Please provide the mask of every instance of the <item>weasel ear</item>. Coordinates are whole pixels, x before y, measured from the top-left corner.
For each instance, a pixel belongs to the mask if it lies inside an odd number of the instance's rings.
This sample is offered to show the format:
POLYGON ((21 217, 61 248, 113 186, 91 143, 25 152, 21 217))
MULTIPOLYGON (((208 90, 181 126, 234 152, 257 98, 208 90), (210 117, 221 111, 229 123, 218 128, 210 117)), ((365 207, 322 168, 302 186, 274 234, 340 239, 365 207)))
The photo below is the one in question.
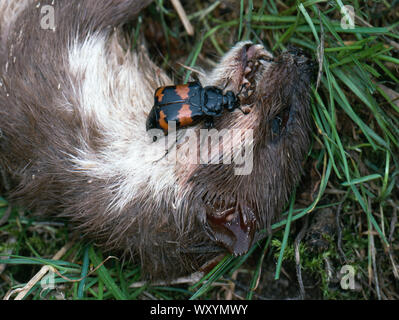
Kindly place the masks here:
POLYGON ((230 252, 235 255, 242 255, 248 252, 251 247, 254 237, 256 229, 256 218, 252 209, 246 206, 234 206, 227 209, 225 208, 219 210, 213 206, 207 204, 206 209, 206 230, 211 239, 221 244, 230 252))

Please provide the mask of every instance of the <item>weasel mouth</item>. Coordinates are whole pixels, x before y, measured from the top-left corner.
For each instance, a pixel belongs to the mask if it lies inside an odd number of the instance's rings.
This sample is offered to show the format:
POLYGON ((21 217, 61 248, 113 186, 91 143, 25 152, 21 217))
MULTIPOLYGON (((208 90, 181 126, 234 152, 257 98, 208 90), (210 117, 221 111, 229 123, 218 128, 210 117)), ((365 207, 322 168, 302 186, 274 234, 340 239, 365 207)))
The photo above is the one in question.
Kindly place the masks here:
POLYGON ((242 72, 241 73, 242 77, 241 82, 241 89, 240 87, 242 98, 245 100, 249 98, 253 93, 256 89, 257 83, 257 75, 263 72, 270 64, 273 60, 273 56, 267 51, 266 51, 262 45, 257 45, 247 44, 242 48, 241 57, 242 72))

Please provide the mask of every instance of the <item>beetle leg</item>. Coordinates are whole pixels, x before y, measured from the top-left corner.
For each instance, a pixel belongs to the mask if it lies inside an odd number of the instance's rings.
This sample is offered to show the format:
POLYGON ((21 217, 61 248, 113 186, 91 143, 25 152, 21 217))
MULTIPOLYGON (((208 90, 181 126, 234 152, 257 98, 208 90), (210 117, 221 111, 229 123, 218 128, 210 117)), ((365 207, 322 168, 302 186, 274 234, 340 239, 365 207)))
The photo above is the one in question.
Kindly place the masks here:
POLYGON ((213 117, 210 116, 206 117, 206 118, 204 122, 205 128, 208 129, 208 130, 213 128, 214 126, 214 124, 213 117))

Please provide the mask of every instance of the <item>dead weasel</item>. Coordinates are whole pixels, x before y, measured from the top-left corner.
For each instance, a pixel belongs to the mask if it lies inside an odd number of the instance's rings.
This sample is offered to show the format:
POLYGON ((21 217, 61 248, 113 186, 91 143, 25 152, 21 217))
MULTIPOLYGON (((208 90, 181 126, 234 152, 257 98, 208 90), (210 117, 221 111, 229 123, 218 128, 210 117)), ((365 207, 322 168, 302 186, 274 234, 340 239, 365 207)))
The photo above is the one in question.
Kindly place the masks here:
POLYGON ((177 135, 174 143, 170 136, 153 141, 146 131, 146 120, 154 102, 153 94, 157 87, 173 84, 166 74, 151 61, 142 48, 130 53, 121 34, 121 26, 131 19, 151 1, 128 0, 40 1, 41 2, 2 0, 0 6, 0 130, 0 169, 5 180, 1 187, 10 201, 40 214, 49 214, 69 218, 76 229, 108 250, 121 251, 139 259, 147 276, 167 278, 194 271, 223 247, 236 255, 244 254, 256 240, 261 238, 284 206, 291 190, 300 179, 302 162, 309 147, 309 100, 311 61, 299 51, 291 50, 274 57, 261 46, 246 42, 237 43, 221 60, 214 70, 201 79, 201 86, 217 86, 237 93, 245 83, 245 97, 241 103, 251 108, 246 116, 241 111, 227 112, 216 119, 211 137, 201 136, 203 122, 177 135), (40 23, 44 5, 54 8, 54 28, 46 30, 40 23), (214 155, 212 146, 223 151, 214 155), (165 156, 165 144, 170 152, 165 156))

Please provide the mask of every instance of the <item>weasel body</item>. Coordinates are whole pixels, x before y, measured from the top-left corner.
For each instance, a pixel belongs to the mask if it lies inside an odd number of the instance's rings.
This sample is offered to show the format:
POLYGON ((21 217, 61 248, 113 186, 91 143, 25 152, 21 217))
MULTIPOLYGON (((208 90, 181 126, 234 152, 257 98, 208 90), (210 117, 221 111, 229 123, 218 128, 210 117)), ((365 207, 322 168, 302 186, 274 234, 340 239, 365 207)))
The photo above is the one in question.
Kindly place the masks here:
MULTIPOLYGON (((49 214, 69 218, 76 229, 109 250, 120 250, 142 260, 143 269, 148 276, 168 278, 195 270, 223 248, 237 255, 244 254, 256 240, 260 238, 283 207, 293 186, 299 181, 302 162, 309 147, 309 95, 311 72, 310 61, 301 52, 291 51, 274 57, 261 46, 246 42, 237 43, 221 60, 217 67, 201 79, 202 86, 215 86, 238 93, 243 84, 249 83, 242 104, 251 106, 250 114, 245 115, 239 110, 225 113, 215 121, 216 133, 225 130, 230 134, 211 142, 219 148, 232 144, 217 160, 211 153, 209 159, 221 161, 205 163, 198 161, 176 161, 165 155, 165 144, 178 154, 188 150, 201 150, 201 139, 184 142, 184 132, 178 133, 174 146, 164 137, 154 142, 146 131, 146 120, 154 102, 155 88, 173 84, 164 71, 153 64, 143 48, 130 52, 121 33, 121 26, 133 19, 150 1, 127 0, 39 1, 2 0, 0 6, 0 166, 2 180, 0 185, 10 201, 41 214, 49 214), (252 163, 249 172, 237 175, 236 162, 224 163, 221 159, 236 158, 245 149, 252 163), (43 29, 41 21, 45 5, 54 8, 55 29, 43 29), (251 133, 253 139, 245 140, 247 131, 251 133), (237 139, 231 132, 241 132, 237 139)), ((201 123, 191 128, 191 137, 200 136, 201 123)))

